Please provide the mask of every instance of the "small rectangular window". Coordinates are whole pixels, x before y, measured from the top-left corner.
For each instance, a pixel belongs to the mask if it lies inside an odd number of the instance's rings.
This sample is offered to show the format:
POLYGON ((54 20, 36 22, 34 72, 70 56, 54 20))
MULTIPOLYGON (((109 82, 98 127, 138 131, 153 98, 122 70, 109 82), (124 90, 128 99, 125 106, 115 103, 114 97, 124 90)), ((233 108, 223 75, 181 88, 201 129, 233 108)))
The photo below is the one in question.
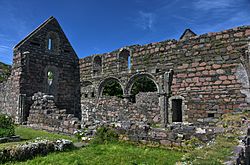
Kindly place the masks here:
POLYGON ((51 38, 49 38, 48 43, 48 50, 51 50, 52 48, 52 42, 51 38))
POLYGON ((214 113, 208 113, 208 117, 214 117, 214 113))
POLYGON ((129 54, 128 59, 128 70, 132 69, 131 68, 131 58, 129 54))
POLYGON ((91 94, 92 99, 93 98, 95 97, 95 96, 93 91, 91 94))

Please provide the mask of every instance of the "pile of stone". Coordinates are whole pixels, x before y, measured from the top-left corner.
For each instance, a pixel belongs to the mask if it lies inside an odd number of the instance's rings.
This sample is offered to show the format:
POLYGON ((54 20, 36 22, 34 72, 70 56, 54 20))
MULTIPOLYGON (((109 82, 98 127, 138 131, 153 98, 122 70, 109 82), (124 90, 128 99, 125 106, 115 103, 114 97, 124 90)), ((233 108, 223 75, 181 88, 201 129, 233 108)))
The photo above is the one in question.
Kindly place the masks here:
POLYGON ((122 140, 130 140, 130 141, 146 143, 150 142, 157 143, 161 145, 170 147, 177 146, 182 146, 186 145, 186 141, 193 139, 197 139, 198 141, 207 143, 208 142, 215 138, 215 136, 223 130, 218 130, 213 127, 209 127, 204 125, 202 127, 201 125, 197 126, 191 123, 175 123, 169 124, 167 128, 157 128, 144 122, 125 121, 113 122, 104 122, 96 121, 87 127, 85 127, 83 134, 85 135, 84 138, 85 139, 94 137, 96 131, 100 126, 113 127, 122 138, 122 140))
POLYGON ((58 109, 56 105, 55 106, 54 97, 51 95, 47 95, 43 93, 39 92, 32 97, 33 103, 30 108, 30 113, 28 119, 28 125, 35 128, 48 130, 49 131, 66 133, 73 134, 76 130, 80 128, 80 122, 78 118, 74 117, 74 115, 72 114, 68 114, 66 113, 66 109, 58 109))
POLYGON ((49 153, 56 151, 63 151, 65 150, 73 147, 73 143, 71 141, 62 139, 62 140, 53 141, 43 140, 22 144, 9 148, 0 149, 0 163, 4 163, 10 161, 21 161, 25 160, 30 159, 38 155, 46 155, 49 153))
POLYGON ((18 136, 14 135, 16 136, 4 137, 0 138, 0 143, 12 142, 16 142, 21 140, 20 137, 21 136, 18 136))
POLYGON ((239 139, 239 145, 235 147, 234 152, 233 150, 233 154, 230 159, 230 160, 223 164, 230 165, 234 164, 239 165, 243 164, 250 165, 250 122, 249 125, 247 129, 247 133, 246 135, 241 137, 241 139, 239 139))

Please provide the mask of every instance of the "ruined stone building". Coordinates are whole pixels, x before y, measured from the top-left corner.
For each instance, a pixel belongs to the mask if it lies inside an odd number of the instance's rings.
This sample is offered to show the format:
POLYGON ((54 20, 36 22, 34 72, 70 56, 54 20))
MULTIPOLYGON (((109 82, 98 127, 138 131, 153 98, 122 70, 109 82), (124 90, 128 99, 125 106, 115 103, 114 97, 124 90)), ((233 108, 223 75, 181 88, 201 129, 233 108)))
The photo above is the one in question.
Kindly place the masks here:
POLYGON ((131 121, 163 125, 174 122, 212 122, 217 120, 222 114, 234 111, 240 111, 248 107, 250 102, 249 84, 250 70, 249 56, 250 52, 250 26, 244 26, 218 32, 197 35, 188 28, 182 35, 179 40, 170 40, 144 45, 137 45, 127 46, 108 53, 92 55, 79 59, 56 19, 51 17, 32 32, 14 47, 14 55, 11 75, 6 82, 0 84, 0 112, 9 114, 20 123, 26 122, 50 127, 58 127, 57 130, 64 131, 60 128, 63 124, 65 129, 69 128, 70 121, 80 122, 84 125, 90 125, 97 122, 108 122, 131 121), (133 94, 133 85, 143 78, 155 85, 154 90, 149 92, 141 91, 137 94, 133 94), (111 82, 119 84, 121 93, 120 97, 105 96, 104 91, 111 82), (51 99, 49 95, 55 96, 51 99))

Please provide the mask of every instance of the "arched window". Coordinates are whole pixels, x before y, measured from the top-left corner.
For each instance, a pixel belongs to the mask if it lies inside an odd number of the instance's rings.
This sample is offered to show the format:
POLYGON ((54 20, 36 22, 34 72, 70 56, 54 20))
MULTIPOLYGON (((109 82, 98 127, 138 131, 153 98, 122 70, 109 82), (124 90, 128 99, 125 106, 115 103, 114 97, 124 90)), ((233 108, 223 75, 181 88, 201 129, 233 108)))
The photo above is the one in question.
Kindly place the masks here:
POLYGON ((105 96, 113 96, 122 97, 123 95, 123 91, 121 86, 118 82, 113 80, 108 80, 110 81, 106 81, 108 82, 104 85, 102 95, 105 96))
POLYGON ((99 56, 95 56, 93 60, 93 75, 95 76, 101 74, 102 70, 102 58, 99 56))
POLYGON ((52 87, 54 76, 53 72, 49 70, 47 73, 47 77, 48 87, 48 94, 52 94, 52 87))
POLYGON ((52 71, 48 71, 47 76, 48 85, 51 86, 52 85, 54 76, 52 71))
POLYGON ((140 76, 142 77, 137 77, 134 81, 132 85, 130 93, 131 95, 132 102, 136 102, 135 98, 136 98, 135 96, 140 92, 155 92, 157 91, 157 87, 154 81, 149 78, 146 76, 140 76))
POLYGON ((45 88, 44 93, 46 93, 52 95, 57 99, 57 95, 58 83, 58 77, 59 77, 58 73, 58 69, 54 66, 47 66, 44 71, 45 76, 44 79, 45 88))
POLYGON ((150 79, 146 77, 142 77, 135 79, 134 83, 131 89, 131 94, 134 95, 138 94, 140 92, 155 92, 157 91, 157 87, 154 82, 150 79))
POLYGON ((118 59, 119 57, 119 62, 118 69, 119 67, 119 72, 125 71, 129 71, 131 68, 131 59, 129 50, 123 49, 119 54, 118 59))
POLYGON ((98 88, 98 96, 115 96, 122 97, 123 95, 123 88, 120 82, 117 78, 112 77, 108 77, 110 78, 107 78, 101 82, 98 88))

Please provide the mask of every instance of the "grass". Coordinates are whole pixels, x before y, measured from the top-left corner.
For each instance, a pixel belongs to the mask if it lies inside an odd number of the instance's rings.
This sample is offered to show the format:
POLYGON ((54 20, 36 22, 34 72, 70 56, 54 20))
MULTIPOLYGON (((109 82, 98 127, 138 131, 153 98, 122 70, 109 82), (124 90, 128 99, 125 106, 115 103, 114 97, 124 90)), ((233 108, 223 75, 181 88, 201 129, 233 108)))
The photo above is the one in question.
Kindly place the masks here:
POLYGON ((213 143, 202 148, 197 148, 187 153, 184 157, 185 161, 190 163, 191 161, 193 165, 199 164, 206 165, 219 165, 226 161, 232 154, 233 148, 238 145, 238 137, 242 134, 241 130, 242 126, 242 119, 244 118, 249 120, 250 119, 250 115, 248 113, 242 114, 228 114, 224 115, 221 121, 217 125, 224 128, 225 132, 221 134, 216 137, 214 143, 213 143))
MULTIPOLYGON (((225 115, 222 119, 218 126, 225 128, 225 132, 216 137, 214 142, 201 148, 190 149, 188 153, 185 153, 181 151, 164 149, 160 148, 155 148, 143 146, 137 146, 133 144, 121 142, 102 144, 97 145, 91 144, 84 148, 71 150, 69 151, 52 153, 44 157, 40 156, 34 158, 34 159, 23 162, 10 162, 6 164, 27 165, 66 165, 85 165, 83 164, 92 165, 131 165, 169 165, 174 164, 182 160, 188 164, 217 165, 222 164, 232 153, 233 148, 238 144, 237 138, 241 132, 242 118, 250 118, 249 113, 248 116, 244 114, 235 115, 225 115)), ((34 130, 30 128, 20 127, 16 127, 16 134, 19 134, 23 139, 32 140, 38 137, 45 138, 51 140, 61 139, 62 138, 77 141, 76 137, 72 137, 43 131, 34 130)))
MULTIPOLYGON (((106 165, 116 165, 120 164, 125 165, 148 165, 146 164, 155 165, 153 164, 162 165, 171 165, 180 160, 184 153, 180 151, 157 148, 142 146, 136 146, 138 145, 122 142, 115 142, 113 143, 101 144, 97 145, 91 144, 84 148, 71 150, 64 152, 59 152, 51 153, 46 156, 39 156, 34 158, 34 159, 23 162, 9 162, 5 164, 10 165, 10 164, 23 165, 55 165, 80 165, 84 164, 91 165, 106 165)), ((19 126, 15 128, 16 134, 21 136, 22 139, 25 139, 25 141, 20 142, 0 144, 0 148, 3 147, 8 147, 36 139, 38 137, 45 138, 51 140, 62 139, 60 138, 68 139, 74 141, 78 140, 74 137, 70 137, 70 136, 51 133, 44 131, 36 130, 29 128, 19 126)))
POLYGON ((0 148, 12 147, 16 145, 25 143, 29 141, 33 141, 37 138, 52 140, 65 139, 72 140, 70 141, 76 142, 77 140, 77 138, 76 137, 59 134, 47 132, 48 131, 39 130, 35 130, 31 128, 27 128, 22 126, 16 126, 15 129, 15 134, 20 136, 22 140, 23 141, 18 142, 0 143, 0 148))
POLYGON ((232 153, 233 147, 237 146, 238 142, 237 143, 236 138, 232 138, 224 136, 225 135, 221 135, 216 138, 214 143, 203 148, 197 149, 194 150, 185 155, 186 159, 186 161, 191 161, 193 165, 199 164, 206 165, 218 165, 223 164, 223 163, 232 153))
POLYGON ((52 133, 46 131, 40 130, 35 130, 31 128, 21 127, 23 126, 17 126, 15 129, 15 134, 20 136, 22 139, 29 140, 36 139, 38 137, 44 139, 53 140, 62 139, 66 139, 70 140, 74 142, 77 141, 77 138, 73 136, 64 135, 60 134, 52 133))
POLYGON ((59 153, 52 153, 45 157, 36 157, 35 159, 29 160, 25 162, 18 162, 14 164, 19 165, 47 165, 51 164, 62 165, 85 165, 83 164, 92 165, 150 165, 172 165, 176 163, 182 157, 183 153, 178 151, 172 150, 161 149, 157 148, 143 147, 136 146, 132 144, 122 143, 108 143, 110 144, 95 145, 91 145, 82 149, 65 152, 59 153))

